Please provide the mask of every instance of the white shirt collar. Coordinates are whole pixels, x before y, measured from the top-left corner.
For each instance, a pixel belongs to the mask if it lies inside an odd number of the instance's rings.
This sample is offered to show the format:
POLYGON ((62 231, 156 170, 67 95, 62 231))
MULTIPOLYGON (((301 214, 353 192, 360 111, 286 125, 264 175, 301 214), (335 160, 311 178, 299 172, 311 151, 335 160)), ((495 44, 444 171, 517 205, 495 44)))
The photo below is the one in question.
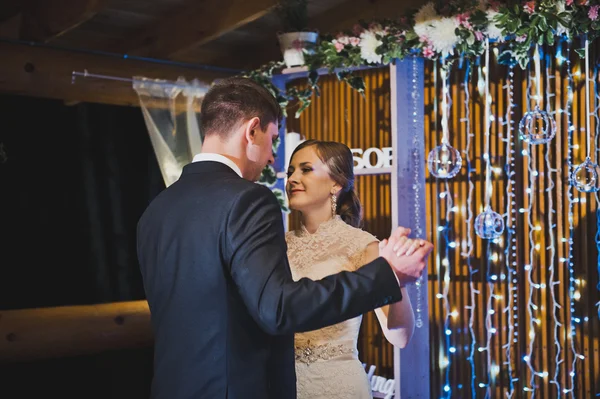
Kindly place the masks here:
POLYGON ((241 177, 243 177, 240 169, 233 161, 226 157, 220 154, 212 153, 201 153, 196 155, 195 155, 192 162, 196 162, 211 161, 218 162, 224 164, 228 166, 241 177))

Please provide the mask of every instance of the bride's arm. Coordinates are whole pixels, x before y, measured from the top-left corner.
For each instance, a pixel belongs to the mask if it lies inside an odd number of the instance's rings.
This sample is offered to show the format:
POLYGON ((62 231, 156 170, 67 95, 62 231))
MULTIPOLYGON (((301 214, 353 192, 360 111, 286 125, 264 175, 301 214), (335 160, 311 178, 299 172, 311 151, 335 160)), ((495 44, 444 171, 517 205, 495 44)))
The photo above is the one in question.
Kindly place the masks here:
MULTIPOLYGON (((409 296, 405 288, 401 288, 402 294, 402 300, 393 304, 384 306, 375 310, 376 315, 386 338, 392 344, 400 348, 406 347, 412 336, 414 331, 414 315, 409 296)), ((372 242, 367 248, 365 258, 365 263, 371 262, 379 256, 379 247, 377 242, 372 242)))

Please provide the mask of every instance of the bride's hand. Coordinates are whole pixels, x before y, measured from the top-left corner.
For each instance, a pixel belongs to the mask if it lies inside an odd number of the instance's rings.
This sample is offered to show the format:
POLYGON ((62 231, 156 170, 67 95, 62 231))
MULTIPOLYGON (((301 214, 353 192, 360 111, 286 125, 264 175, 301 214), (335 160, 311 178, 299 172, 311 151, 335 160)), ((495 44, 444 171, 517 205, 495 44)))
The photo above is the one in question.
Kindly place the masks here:
MULTIPOLYGON (((391 234, 390 238, 394 237, 397 240, 399 240, 403 238, 403 237, 407 239, 411 232, 411 229, 400 226, 391 234)), ((384 239, 379 242, 379 247, 380 251, 387 246, 388 242, 388 239, 384 239)))
POLYGON ((396 254, 399 257, 404 255, 409 256, 413 254, 416 250, 425 245, 425 241, 421 239, 412 239, 405 237, 401 237, 398 242, 394 247, 393 250, 396 254))

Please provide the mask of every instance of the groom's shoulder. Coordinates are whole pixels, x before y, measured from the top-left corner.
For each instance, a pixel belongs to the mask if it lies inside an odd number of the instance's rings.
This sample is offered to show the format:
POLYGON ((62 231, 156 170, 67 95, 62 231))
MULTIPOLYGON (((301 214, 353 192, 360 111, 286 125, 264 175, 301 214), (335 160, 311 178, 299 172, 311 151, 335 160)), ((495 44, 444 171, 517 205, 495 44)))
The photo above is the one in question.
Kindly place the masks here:
POLYGON ((265 186, 260 184, 256 183, 243 179, 238 179, 236 190, 239 191, 239 195, 238 199, 241 201, 253 201, 261 199, 264 200, 273 200, 277 201, 271 190, 265 186))

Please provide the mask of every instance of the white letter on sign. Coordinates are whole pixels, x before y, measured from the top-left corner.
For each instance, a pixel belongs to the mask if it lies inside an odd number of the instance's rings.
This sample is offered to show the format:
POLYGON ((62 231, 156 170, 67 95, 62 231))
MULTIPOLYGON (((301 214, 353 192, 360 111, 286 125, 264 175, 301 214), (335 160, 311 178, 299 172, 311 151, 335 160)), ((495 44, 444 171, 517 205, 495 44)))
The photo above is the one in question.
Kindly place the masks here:
POLYGON ((351 151, 353 155, 353 159, 355 163, 354 166, 355 169, 363 169, 365 166, 363 160, 361 156, 363 153, 362 149, 352 149, 351 151))
POLYGON ((380 168, 383 166, 384 162, 383 157, 383 153, 380 149, 374 148, 369 148, 364 152, 363 157, 363 161, 366 167, 369 168, 380 168), (377 162, 375 165, 371 164, 370 154, 375 153, 377 162))
POLYGON ((350 149, 353 155, 354 165, 354 169, 364 169, 362 168, 373 169, 387 168, 391 167, 392 159, 392 147, 385 147, 382 149, 374 148, 370 148, 364 151, 364 153, 362 149, 350 149), (372 153, 376 155, 376 162, 374 165, 371 161, 371 157, 372 153))

